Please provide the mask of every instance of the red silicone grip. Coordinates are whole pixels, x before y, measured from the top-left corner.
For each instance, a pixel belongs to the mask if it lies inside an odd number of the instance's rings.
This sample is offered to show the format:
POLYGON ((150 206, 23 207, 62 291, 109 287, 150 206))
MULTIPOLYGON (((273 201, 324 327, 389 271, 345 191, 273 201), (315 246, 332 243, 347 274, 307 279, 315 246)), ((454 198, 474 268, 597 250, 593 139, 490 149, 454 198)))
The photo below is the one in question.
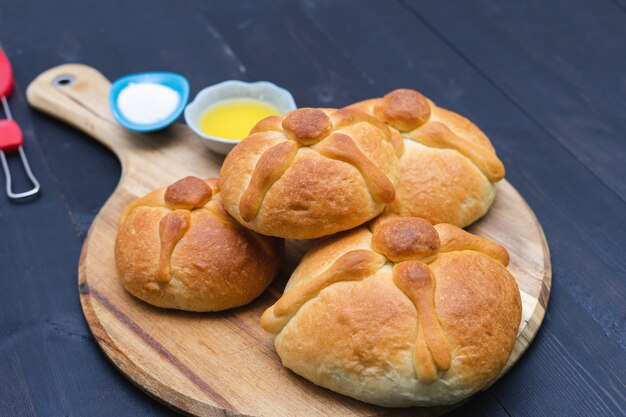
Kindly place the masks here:
POLYGON ((18 124, 13 120, 6 119, 2 119, 0 122, 0 149, 6 152, 10 152, 15 150, 23 144, 23 137, 22 132, 18 124))
POLYGON ((8 97, 12 91, 13 85, 13 76, 11 66, 9 61, 5 53, 0 48, 0 97, 8 97))

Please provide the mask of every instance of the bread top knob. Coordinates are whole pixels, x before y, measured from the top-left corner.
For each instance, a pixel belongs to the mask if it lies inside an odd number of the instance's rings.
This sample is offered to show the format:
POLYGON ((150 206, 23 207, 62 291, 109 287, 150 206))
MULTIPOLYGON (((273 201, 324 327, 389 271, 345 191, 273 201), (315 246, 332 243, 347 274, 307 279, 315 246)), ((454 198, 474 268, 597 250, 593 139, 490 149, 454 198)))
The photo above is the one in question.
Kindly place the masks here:
POLYGON ((289 113, 282 122, 282 126, 286 134, 289 138, 298 142, 303 145, 312 145, 318 142, 330 132, 333 126, 329 117, 321 109, 306 108, 302 108, 289 113))
POLYGON ((397 89, 385 95, 374 107, 374 113, 376 117, 402 132, 411 131, 426 123, 429 119, 431 115, 430 106, 427 99, 420 93, 414 90, 406 89, 397 89))
POLYGON ((202 207, 212 198, 212 189, 208 186, 206 182, 196 177, 188 176, 168 186, 165 193, 164 200, 167 206, 172 209, 185 209, 189 210, 202 207))
POLYGON ((390 260, 396 262, 400 262, 412 260, 426 262, 432 260, 437 254, 439 249, 440 243, 439 237, 434 227, 426 220, 418 218, 406 217, 408 218, 390 217, 385 216, 378 219, 372 224, 372 229, 373 233, 371 242, 373 250, 384 255, 390 260))

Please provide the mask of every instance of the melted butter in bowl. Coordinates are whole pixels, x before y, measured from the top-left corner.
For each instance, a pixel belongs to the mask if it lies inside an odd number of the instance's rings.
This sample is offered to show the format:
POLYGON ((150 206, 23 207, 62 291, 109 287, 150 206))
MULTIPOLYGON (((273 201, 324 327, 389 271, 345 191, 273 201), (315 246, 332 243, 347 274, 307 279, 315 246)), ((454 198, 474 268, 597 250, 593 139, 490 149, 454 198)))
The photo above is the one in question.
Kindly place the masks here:
POLYGON ((185 109, 185 120, 189 126, 204 142, 212 151, 225 155, 236 145, 247 136, 254 125, 264 118, 274 115, 283 115, 297 108, 295 102, 290 92, 266 81, 250 83, 238 81, 227 81, 202 89, 190 104, 185 109))
POLYGON ((260 121, 267 117, 275 115, 280 115, 281 113, 275 106, 259 100, 251 99, 231 99, 217 103, 203 112, 199 121, 199 127, 201 131, 207 135, 235 141, 239 141, 245 138, 253 127, 260 121))

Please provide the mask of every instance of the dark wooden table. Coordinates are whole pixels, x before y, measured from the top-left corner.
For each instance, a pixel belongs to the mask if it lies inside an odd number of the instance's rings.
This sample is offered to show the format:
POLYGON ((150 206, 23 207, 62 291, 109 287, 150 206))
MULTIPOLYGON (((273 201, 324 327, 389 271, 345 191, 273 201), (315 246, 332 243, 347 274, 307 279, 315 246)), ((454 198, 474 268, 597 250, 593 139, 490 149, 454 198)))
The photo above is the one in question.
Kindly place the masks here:
MULTIPOLYGON (((27 155, 43 187, 40 197, 17 205, 0 195, 0 416, 85 416, 174 415, 171 411, 133 386, 107 360, 94 341, 82 315, 77 292, 77 265, 81 244, 93 218, 120 178, 119 163, 111 153, 79 132, 28 108, 24 95, 27 84, 44 69, 66 62, 84 63, 100 69, 109 79, 144 70, 166 70, 182 73, 190 80, 193 96, 199 89, 226 79, 270 80, 291 90, 300 106, 340 106, 400 87, 416 88, 439 103, 470 117, 489 135, 507 168, 507 179, 524 195, 542 223, 550 245, 554 275, 550 303, 542 329, 521 361, 500 381, 456 411, 455 416, 620 416, 626 414, 626 7, 625 0, 485 1, 271 1, 54 1, 0 0, 0 41, 16 72, 16 89, 11 100, 14 115, 24 130, 27 155)), ((15 156, 10 161, 19 188, 27 186, 15 156)))

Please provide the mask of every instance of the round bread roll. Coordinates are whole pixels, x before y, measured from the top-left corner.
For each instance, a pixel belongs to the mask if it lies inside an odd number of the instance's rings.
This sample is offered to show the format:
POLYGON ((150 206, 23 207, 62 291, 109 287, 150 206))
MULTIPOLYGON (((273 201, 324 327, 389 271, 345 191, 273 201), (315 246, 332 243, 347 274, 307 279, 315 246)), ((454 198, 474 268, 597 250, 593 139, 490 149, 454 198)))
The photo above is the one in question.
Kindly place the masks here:
POLYGON ((272 281, 280 268, 283 245, 282 240, 259 235, 242 227, 222 208, 218 179, 210 179, 205 181, 195 177, 186 177, 166 188, 157 190, 131 203, 122 213, 115 247, 115 257, 118 273, 124 288, 133 295, 150 304, 160 307, 202 312, 223 310, 247 304, 261 294, 272 281))
POLYGON ((495 183, 504 177, 504 168, 489 140, 479 128, 467 119, 455 113, 439 107, 415 90, 398 89, 380 98, 363 101, 347 107, 370 114, 389 125, 395 133, 400 133, 404 147, 400 152, 399 161, 400 179, 396 189, 396 199, 388 207, 388 212, 409 216, 423 217, 433 223, 448 223, 464 227, 474 222, 487 212, 495 197, 495 183))
POLYGON ((302 108, 289 113, 284 117, 274 116, 264 119, 255 126, 248 137, 234 148, 226 158, 221 171, 222 192, 225 209, 243 225, 262 234, 295 239, 315 238, 353 228, 379 215, 386 204, 394 200, 394 186, 398 180, 397 160, 390 130, 374 117, 352 110, 302 108))
POLYGON ((448 224, 431 225, 427 220, 411 217, 383 217, 372 225, 321 240, 308 252, 289 280, 284 295, 262 315, 261 322, 264 329, 275 334, 275 347, 284 365, 314 383, 365 402, 391 407, 446 405, 457 402, 485 387, 499 375, 511 353, 521 320, 521 300, 516 282, 507 270, 508 253, 502 246, 448 224))

